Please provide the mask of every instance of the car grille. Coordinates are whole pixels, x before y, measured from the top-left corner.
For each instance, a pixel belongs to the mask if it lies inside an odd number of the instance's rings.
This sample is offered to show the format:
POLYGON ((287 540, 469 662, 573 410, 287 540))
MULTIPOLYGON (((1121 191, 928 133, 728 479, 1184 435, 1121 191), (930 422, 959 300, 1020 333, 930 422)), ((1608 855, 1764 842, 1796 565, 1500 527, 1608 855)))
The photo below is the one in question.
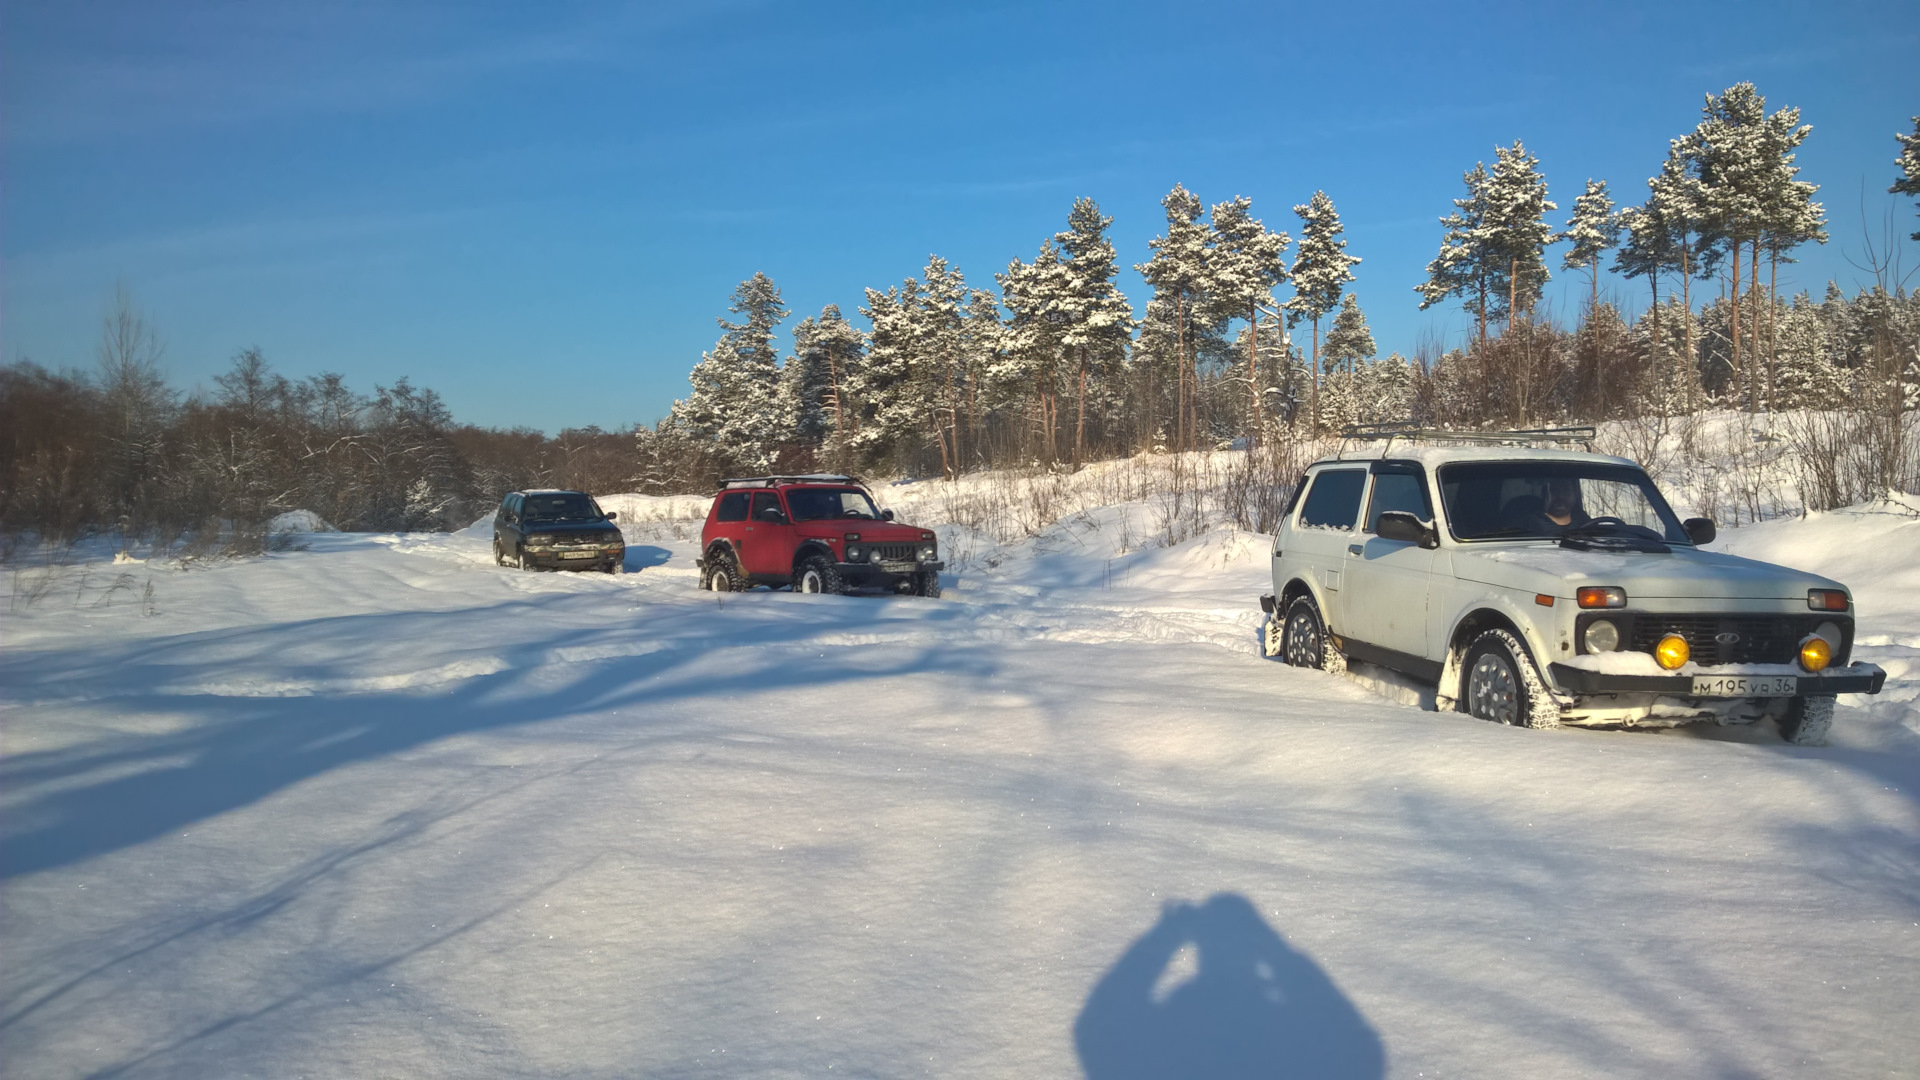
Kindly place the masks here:
POLYGON ((908 544, 877 544, 871 545, 871 550, 877 552, 879 561, 892 562, 908 562, 917 561, 918 544, 906 543, 908 544))
POLYGON ((1687 640, 1693 661, 1701 665, 1767 663, 1791 663, 1798 657, 1799 643, 1828 618, 1817 616, 1793 616, 1655 615, 1641 614, 1634 617, 1629 649, 1651 653, 1660 638, 1675 632, 1687 640))

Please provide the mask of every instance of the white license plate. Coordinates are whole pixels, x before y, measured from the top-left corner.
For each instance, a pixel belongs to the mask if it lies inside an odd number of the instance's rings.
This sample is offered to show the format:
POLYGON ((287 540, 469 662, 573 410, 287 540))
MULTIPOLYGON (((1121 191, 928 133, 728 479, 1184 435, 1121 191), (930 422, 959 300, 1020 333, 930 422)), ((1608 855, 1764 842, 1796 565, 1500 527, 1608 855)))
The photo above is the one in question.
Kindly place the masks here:
POLYGON ((558 556, 562 559, 585 559, 597 557, 599 553, 595 551, 572 551, 568 552, 560 552, 558 556))
POLYGON ((1696 676, 1692 678, 1692 697, 1773 697, 1792 696, 1797 693, 1797 676, 1696 676))

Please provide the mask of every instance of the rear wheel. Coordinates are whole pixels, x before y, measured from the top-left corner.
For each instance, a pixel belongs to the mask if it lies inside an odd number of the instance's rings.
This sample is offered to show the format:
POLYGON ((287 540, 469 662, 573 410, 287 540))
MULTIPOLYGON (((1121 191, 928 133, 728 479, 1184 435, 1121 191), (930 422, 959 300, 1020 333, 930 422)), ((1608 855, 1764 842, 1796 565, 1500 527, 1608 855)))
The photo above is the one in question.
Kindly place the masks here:
POLYGON ((1559 709, 1519 640, 1507 630, 1489 630, 1479 635, 1469 647, 1463 666, 1462 691, 1458 699, 1460 709, 1478 718, 1507 725, 1540 728, 1559 728, 1559 709))
POLYGON ((717 553, 709 557, 707 568, 703 580, 703 587, 711 591, 724 592, 737 592, 744 591, 746 587, 745 580, 732 556, 726 553, 717 553))
POLYGON ((1797 745, 1826 746, 1831 726, 1836 699, 1832 697, 1808 697, 1792 699, 1787 712, 1779 721, 1779 730, 1784 740, 1797 745))
POLYGON ((803 560, 796 573, 793 585, 794 592, 813 594, 839 594, 845 591, 844 579, 838 567, 823 556, 813 555, 803 560))
POLYGON ((1325 667, 1327 645, 1324 627, 1315 604, 1310 597, 1303 596, 1296 599, 1288 608, 1282 633, 1281 654, 1285 662, 1291 666, 1320 669, 1325 667))

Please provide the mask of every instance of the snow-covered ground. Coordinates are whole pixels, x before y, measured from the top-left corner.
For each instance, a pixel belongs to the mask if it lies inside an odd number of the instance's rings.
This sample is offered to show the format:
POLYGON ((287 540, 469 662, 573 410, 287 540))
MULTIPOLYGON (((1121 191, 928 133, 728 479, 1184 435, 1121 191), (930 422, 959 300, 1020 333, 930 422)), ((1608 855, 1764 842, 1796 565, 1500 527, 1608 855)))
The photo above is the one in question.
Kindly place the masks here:
POLYGON ((530 574, 494 567, 484 528, 441 537, 315 533, 259 559, 181 566, 119 562, 14 570, 0 662, 0 1071, 9 1076, 798 1076, 1849 1077, 1914 1075, 1920 1040, 1920 513, 1896 503, 1727 531, 1722 547, 1835 575, 1857 590, 1862 656, 1890 670, 1881 699, 1843 702, 1830 749, 1788 747, 1770 729, 1532 733, 1419 709, 1419 691, 1361 671, 1346 679, 1291 669, 1257 655, 1266 537, 1217 527, 1169 548, 1152 542, 1172 515, 1164 500, 1018 513, 1049 494, 922 484, 883 487, 882 501, 939 530, 954 565, 945 600, 701 593, 692 568, 702 501, 608 497, 629 531, 628 574, 530 574))

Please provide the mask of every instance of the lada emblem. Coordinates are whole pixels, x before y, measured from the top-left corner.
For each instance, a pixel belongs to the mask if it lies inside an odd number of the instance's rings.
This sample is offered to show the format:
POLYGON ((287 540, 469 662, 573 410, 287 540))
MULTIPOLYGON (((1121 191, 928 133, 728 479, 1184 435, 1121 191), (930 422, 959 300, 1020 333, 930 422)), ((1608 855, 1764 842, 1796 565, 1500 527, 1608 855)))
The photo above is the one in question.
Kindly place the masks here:
POLYGON ((1715 641, 1722 645, 1730 645, 1734 644, 1740 640, 1740 635, 1733 632, 1723 632, 1715 635, 1715 641))

